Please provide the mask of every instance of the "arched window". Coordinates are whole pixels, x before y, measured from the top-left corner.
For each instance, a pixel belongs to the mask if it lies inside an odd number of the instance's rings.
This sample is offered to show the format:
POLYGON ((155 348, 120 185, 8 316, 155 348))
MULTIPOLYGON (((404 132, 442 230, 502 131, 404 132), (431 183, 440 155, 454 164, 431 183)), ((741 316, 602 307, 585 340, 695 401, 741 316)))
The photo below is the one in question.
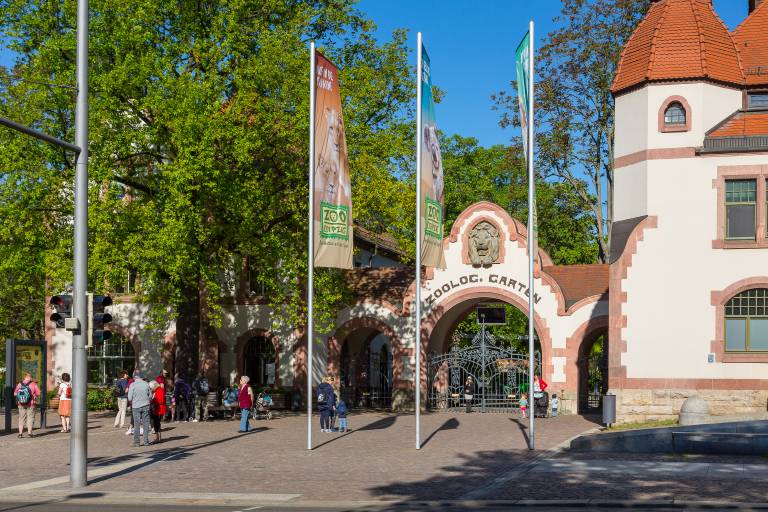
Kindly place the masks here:
POLYGON ((757 288, 744 291, 730 299, 725 305, 725 351, 740 352, 768 352, 768 288, 757 288))
POLYGON ((99 345, 95 345, 87 348, 88 370, 88 383, 102 386, 111 384, 119 377, 119 373, 125 369, 131 376, 136 364, 136 356, 134 348, 130 340, 122 336, 117 335, 99 345))
POLYGON ((682 126, 686 125, 686 111, 682 104, 678 102, 672 102, 666 109, 664 115, 664 124, 670 126, 682 126))

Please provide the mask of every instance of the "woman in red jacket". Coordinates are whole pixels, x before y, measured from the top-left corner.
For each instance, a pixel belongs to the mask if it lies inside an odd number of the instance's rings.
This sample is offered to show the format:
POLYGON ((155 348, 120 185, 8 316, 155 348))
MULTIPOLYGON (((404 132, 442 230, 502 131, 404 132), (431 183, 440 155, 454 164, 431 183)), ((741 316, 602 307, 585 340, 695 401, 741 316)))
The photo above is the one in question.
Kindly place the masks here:
POLYGON ((156 381, 152 381, 150 384, 150 389, 152 393, 150 412, 151 420, 155 435, 154 443, 157 443, 161 441, 161 420, 166 413, 166 401, 165 397, 164 386, 156 381))

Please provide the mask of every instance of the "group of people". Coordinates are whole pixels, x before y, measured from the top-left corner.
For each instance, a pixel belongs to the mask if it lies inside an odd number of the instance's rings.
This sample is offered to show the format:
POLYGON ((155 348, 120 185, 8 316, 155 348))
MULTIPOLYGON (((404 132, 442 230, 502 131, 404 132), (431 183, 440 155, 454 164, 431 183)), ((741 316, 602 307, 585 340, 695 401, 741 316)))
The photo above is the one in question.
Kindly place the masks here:
MULTIPOLYGON (((475 385, 473 377, 469 376, 466 380, 464 386, 464 396, 466 412, 471 414, 475 390, 475 385)), ((534 400, 539 400, 545 395, 545 391, 548 385, 540 376, 534 376, 533 383, 533 392, 534 400)), ((518 404, 519 409, 522 419, 528 418, 530 404, 528 398, 529 396, 527 392, 522 392, 518 404)), ((549 404, 551 407, 551 417, 558 417, 559 401, 557 394, 553 394, 549 404)), ((508 392, 504 387, 507 393, 511 392, 511 388, 508 392)))
MULTIPOLYGON (((25 427, 30 438, 34 437, 33 431, 37 405, 41 398, 41 390, 30 373, 25 373, 21 381, 17 383, 13 393, 19 410, 18 429, 18 437, 23 438, 25 427)), ((68 373, 62 373, 61 382, 57 389, 57 396, 59 400, 58 411, 61 423, 61 433, 69 433, 71 426, 72 396, 72 389, 71 378, 68 373)))
POLYGON ((333 378, 329 376, 323 379, 317 390, 317 398, 318 410, 320 414, 320 422, 321 432, 326 433, 336 432, 348 432, 348 409, 346 403, 342 400, 337 398, 333 385, 333 378), (336 430, 334 424, 337 417, 338 419, 338 430, 336 430))

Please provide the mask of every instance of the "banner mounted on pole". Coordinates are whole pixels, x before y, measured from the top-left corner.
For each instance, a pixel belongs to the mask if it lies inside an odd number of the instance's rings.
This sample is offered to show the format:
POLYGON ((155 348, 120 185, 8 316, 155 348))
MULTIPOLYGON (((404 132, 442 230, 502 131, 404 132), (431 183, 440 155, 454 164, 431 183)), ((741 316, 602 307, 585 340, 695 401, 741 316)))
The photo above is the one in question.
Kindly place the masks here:
POLYGON ((351 185, 337 68, 322 53, 315 51, 315 68, 314 145, 315 149, 314 162, 313 214, 314 230, 314 266, 353 269, 353 239, 351 185))
POLYGON ((420 162, 421 206, 422 226, 420 235, 422 239, 421 249, 422 265, 427 267, 446 268, 443 246, 443 220, 444 190, 443 167, 435 115, 435 106, 432 91, 431 70, 429 58, 425 48, 421 44, 421 122, 419 127, 421 136, 421 158, 420 162))
POLYGON ((526 33, 523 39, 517 48, 515 56, 516 70, 517 91, 520 119, 524 148, 526 159, 528 158, 528 140, 529 88, 530 48, 530 33, 526 33))

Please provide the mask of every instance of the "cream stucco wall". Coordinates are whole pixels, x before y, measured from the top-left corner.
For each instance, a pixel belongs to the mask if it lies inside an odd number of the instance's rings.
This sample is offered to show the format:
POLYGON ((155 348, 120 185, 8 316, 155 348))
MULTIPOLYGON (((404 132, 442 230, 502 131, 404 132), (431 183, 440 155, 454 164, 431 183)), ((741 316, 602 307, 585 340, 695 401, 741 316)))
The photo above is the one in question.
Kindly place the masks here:
MULTIPOLYGON (((627 302, 621 311, 627 318, 627 326, 622 331, 622 337, 627 343, 627 352, 622 355, 622 364, 627 366, 627 378, 729 379, 768 379, 768 363, 707 363, 715 333, 715 308, 711 303, 711 291, 721 290, 741 279, 768 274, 768 249, 714 250, 711 243, 717 236, 717 193, 713 186, 718 166, 739 165, 767 165, 767 155, 743 155, 648 161, 648 213, 658 217, 658 228, 645 231, 621 289, 627 293, 627 302)), ((617 203, 625 199, 617 196, 617 203)))

